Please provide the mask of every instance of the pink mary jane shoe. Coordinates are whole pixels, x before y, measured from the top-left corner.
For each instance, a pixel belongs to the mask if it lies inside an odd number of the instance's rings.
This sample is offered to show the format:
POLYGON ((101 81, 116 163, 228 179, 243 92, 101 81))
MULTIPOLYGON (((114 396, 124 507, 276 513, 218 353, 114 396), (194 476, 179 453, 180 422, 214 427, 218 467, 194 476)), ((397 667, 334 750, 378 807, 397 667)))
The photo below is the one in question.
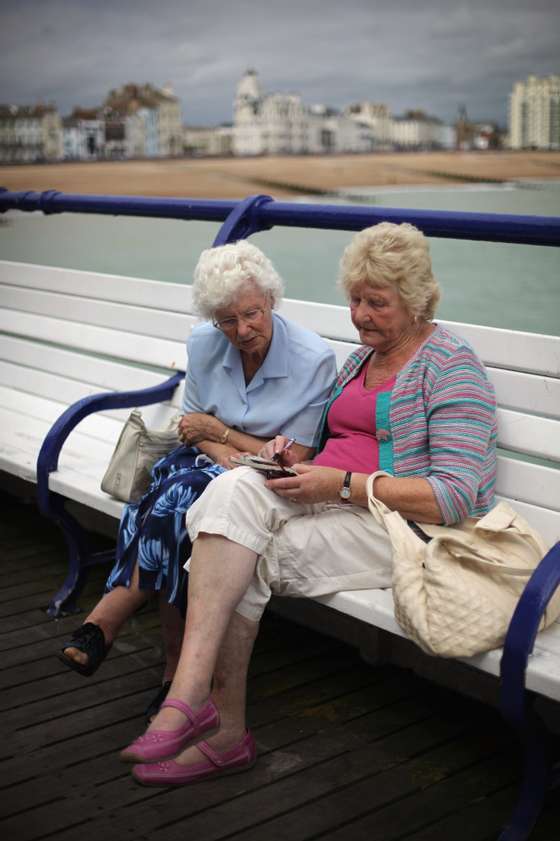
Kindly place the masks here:
POLYGON ((209 700, 198 712, 194 712, 187 704, 177 699, 167 699, 162 703, 161 708, 172 707, 183 713, 188 721, 180 728, 173 730, 152 730, 139 737, 121 751, 120 758, 126 762, 152 763, 175 756, 191 743, 195 742, 204 735, 210 735, 219 729, 219 713, 213 702, 209 700))
POLYGON ((249 769, 256 763, 256 747, 252 734, 247 730, 245 735, 239 743, 229 750, 218 753, 205 741, 197 742, 196 749, 202 753, 200 762, 190 765, 182 765, 173 760, 169 760, 152 764, 138 764, 133 767, 132 773, 136 780, 144 785, 163 786, 186 785, 229 774, 238 773, 249 769))

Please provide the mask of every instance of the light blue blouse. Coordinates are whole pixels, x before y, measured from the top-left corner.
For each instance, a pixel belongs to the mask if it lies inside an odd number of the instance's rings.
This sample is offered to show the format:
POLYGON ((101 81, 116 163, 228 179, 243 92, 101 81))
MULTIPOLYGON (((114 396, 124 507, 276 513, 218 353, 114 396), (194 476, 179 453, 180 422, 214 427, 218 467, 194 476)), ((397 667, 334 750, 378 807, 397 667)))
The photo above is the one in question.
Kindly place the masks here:
POLYGON ((334 353, 321 337, 273 312, 273 335, 266 358, 247 386, 245 382, 240 353, 229 341, 221 331, 208 322, 195 327, 187 342, 188 363, 183 404, 183 412, 202 412, 216 415, 227 425, 259 437, 269 438, 279 433, 295 438, 298 443, 311 446, 328 394, 336 376, 336 363, 334 353))

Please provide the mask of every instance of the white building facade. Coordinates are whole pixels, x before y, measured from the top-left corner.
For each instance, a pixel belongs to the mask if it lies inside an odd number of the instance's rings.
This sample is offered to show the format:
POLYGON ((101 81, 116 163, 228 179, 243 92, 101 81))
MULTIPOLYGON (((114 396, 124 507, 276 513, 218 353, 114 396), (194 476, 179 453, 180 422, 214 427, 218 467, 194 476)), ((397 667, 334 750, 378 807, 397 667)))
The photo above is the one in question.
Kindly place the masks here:
POLYGON ((516 82, 510 96, 509 122, 510 146, 514 149, 532 148, 539 149, 560 149, 560 74, 546 77, 529 76, 525 82, 516 82))
POLYGON ((323 106, 305 107, 299 95, 278 93, 267 95, 263 94, 256 72, 250 69, 239 82, 234 103, 233 154, 242 156, 298 154, 316 154, 332 152, 364 152, 373 149, 372 132, 368 127, 344 114, 340 114, 323 106))
POLYGON ((62 159, 63 154, 63 141, 62 122, 55 106, 42 104, 35 106, 0 105, 0 161, 7 163, 51 161, 62 159))
MULTIPOLYGON (((168 84, 161 89, 149 84, 139 85, 129 83, 118 89, 111 91, 104 104, 105 112, 111 114, 114 121, 117 116, 123 121, 124 133, 120 154, 124 157, 167 157, 183 154, 183 133, 181 104, 168 84)), ((118 138, 107 138, 112 154, 116 154, 118 138)))
POLYGON ((391 139, 393 148, 400 149, 414 149, 423 150, 439 148, 452 148, 454 144, 454 134, 452 128, 447 126, 438 119, 419 112, 411 112, 401 117, 394 117, 391 122, 391 139))
POLYGON ((376 103, 369 101, 363 101, 347 106, 344 111, 345 116, 359 123, 368 127, 371 131, 373 143, 375 148, 380 150, 390 148, 392 144, 392 118, 390 110, 387 105, 380 103, 376 103))
POLYGON ((228 157, 232 155, 233 139, 233 127, 230 125, 225 125, 212 128, 213 127, 192 126, 185 126, 183 134, 183 143, 184 153, 193 157, 206 156, 228 157))
POLYGON ((105 123, 102 117, 96 111, 76 108, 70 116, 63 119, 63 140, 64 158, 68 160, 93 160, 103 156, 105 144, 105 123))

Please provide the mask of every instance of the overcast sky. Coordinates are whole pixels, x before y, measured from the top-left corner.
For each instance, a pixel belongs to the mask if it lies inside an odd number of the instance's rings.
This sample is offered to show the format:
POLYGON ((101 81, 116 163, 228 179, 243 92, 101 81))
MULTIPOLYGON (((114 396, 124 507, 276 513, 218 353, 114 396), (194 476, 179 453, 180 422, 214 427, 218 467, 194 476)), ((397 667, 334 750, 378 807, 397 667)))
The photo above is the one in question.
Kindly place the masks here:
POLYGON ((536 74, 560 73, 560 0, 276 0, 111 0, 0 0, 0 103, 30 104, 39 100, 54 101, 64 116, 76 105, 99 106, 110 89, 130 81, 160 85, 171 82, 182 103, 185 124, 215 124, 232 119, 232 103, 238 79, 249 66, 257 70, 264 92, 298 92, 306 104, 322 103, 339 108, 362 99, 386 103, 395 115, 409 108, 421 108, 448 121, 454 119, 459 104, 465 104, 471 118, 507 121, 507 98, 514 81, 536 74))

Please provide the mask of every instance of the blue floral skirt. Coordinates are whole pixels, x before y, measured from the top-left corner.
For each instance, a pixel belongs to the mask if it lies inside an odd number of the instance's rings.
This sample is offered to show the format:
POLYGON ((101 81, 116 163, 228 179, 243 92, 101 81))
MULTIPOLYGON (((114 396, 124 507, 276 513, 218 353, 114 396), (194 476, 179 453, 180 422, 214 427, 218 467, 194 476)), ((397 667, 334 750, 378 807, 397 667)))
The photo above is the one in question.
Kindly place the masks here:
POLYGON ((191 545, 186 528, 185 515, 189 507, 196 501, 210 481, 226 470, 196 448, 182 445, 156 462, 152 470, 152 482, 147 492, 138 503, 129 503, 124 508, 119 528, 116 551, 116 561, 106 583, 106 593, 118 586, 129 587, 136 562, 138 563, 140 589, 166 591, 167 601, 185 613, 187 575, 183 567, 191 552, 191 545))

